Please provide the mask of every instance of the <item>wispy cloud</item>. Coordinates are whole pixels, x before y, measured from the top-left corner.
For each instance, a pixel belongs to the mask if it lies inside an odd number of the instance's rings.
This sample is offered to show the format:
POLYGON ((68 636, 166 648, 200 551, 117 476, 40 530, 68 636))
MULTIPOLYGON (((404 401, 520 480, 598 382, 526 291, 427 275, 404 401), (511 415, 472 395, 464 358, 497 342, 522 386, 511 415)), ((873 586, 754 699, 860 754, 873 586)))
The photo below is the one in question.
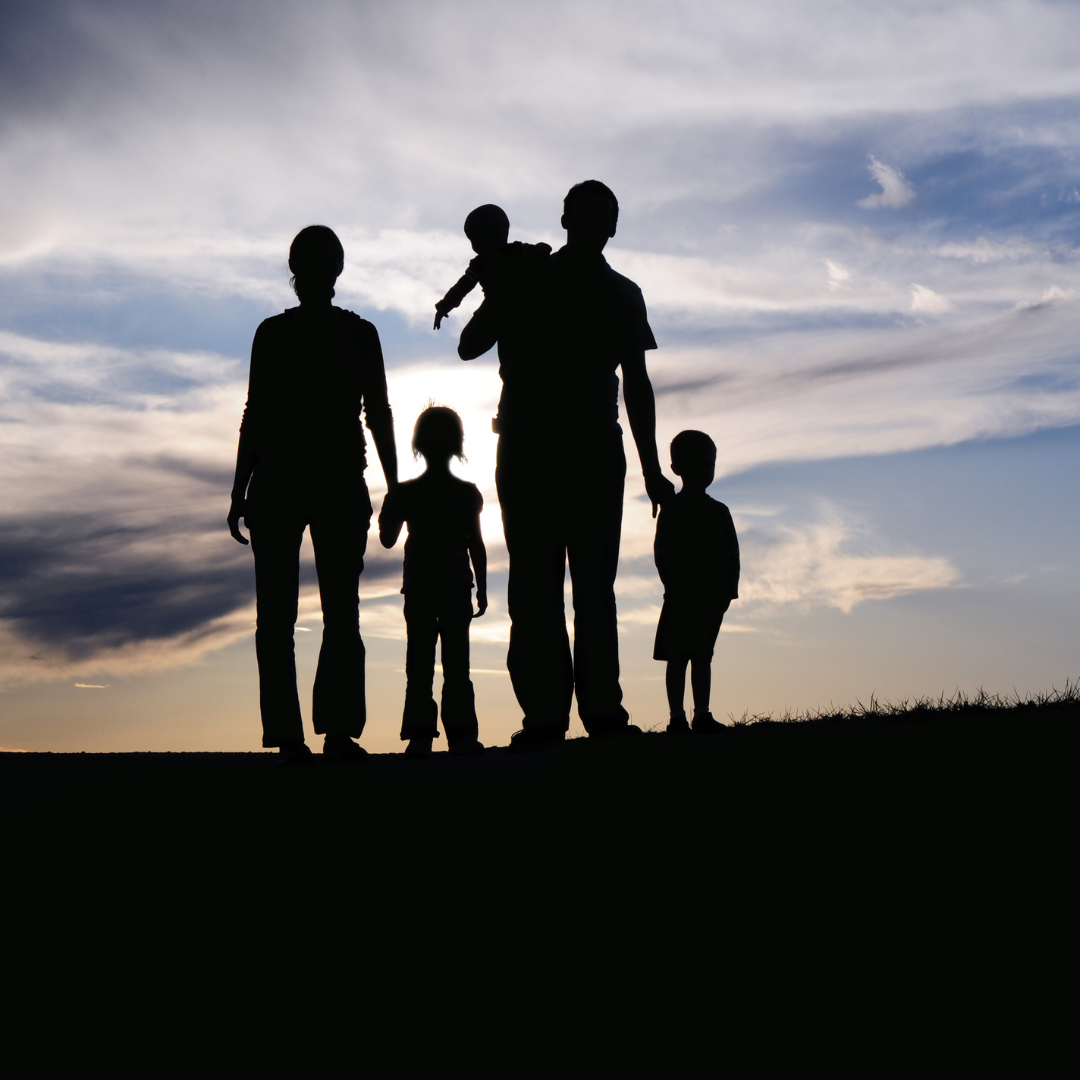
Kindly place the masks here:
POLYGON ((886 208, 897 209, 905 206, 915 198, 915 192, 900 170, 881 161, 871 154, 869 158, 869 171, 882 190, 878 193, 871 195, 859 200, 859 205, 867 209, 886 208))

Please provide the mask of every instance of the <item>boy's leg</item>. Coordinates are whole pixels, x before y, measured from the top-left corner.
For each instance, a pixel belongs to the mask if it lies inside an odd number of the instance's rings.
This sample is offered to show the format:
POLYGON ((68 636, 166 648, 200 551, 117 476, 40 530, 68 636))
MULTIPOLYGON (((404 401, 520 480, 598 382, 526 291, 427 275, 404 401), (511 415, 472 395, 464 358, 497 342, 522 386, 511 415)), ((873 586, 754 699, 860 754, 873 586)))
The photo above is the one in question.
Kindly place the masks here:
POLYGON ((695 716, 708 714, 710 710, 711 682, 711 655, 696 655, 691 658, 691 684, 695 716))
POLYGON ((313 720, 316 733, 357 738, 362 734, 366 720, 365 677, 365 649, 360 635, 358 613, 358 581, 363 568, 371 510, 365 489, 352 504, 344 507, 339 504, 322 508, 312 518, 310 528, 318 577, 324 629, 313 693, 313 720))
POLYGON ((443 675, 442 702, 442 720, 450 748, 476 743, 478 736, 478 724, 476 715, 474 689, 469 675, 470 653, 469 633, 471 612, 471 598, 463 598, 440 613, 439 626, 443 675))
POLYGON ((686 666, 689 662, 687 658, 683 658, 668 660, 665 678, 669 710, 672 717, 679 715, 685 716, 684 703, 686 666))
POLYGON ((438 624, 434 608, 429 604, 406 595, 404 612, 407 628, 406 674, 407 678, 406 696, 401 733, 401 740, 422 739, 430 740, 437 737, 437 709, 432 693, 438 624))

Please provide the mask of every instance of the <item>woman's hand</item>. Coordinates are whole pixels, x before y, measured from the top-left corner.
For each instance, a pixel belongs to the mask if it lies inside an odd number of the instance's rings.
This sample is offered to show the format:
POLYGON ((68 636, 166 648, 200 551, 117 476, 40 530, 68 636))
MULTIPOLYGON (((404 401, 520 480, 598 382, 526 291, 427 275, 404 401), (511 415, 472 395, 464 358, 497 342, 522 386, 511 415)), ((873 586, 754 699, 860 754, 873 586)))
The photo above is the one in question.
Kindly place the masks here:
POLYGON ((246 500, 240 499, 241 500, 233 499, 227 519, 229 530, 234 539, 244 545, 248 545, 249 541, 241 532, 239 527, 240 519, 246 516, 247 508, 246 500))
POLYGON ((486 590, 478 590, 476 594, 476 599, 478 611, 472 614, 472 618, 477 618, 483 616, 488 607, 488 599, 486 590))

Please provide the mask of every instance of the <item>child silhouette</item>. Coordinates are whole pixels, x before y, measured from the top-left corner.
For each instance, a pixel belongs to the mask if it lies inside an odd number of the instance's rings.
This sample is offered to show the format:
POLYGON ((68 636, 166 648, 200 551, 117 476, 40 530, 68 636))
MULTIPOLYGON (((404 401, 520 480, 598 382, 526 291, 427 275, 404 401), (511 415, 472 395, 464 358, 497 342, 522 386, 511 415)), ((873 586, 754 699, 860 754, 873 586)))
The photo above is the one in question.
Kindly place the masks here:
POLYGON ((436 305, 434 329, 439 330, 443 318, 459 305, 467 294, 479 283, 486 293, 490 285, 506 269, 504 260, 522 258, 530 255, 547 256, 552 252, 548 244, 529 245, 520 242, 508 243, 509 221, 505 212, 495 204, 485 204, 471 211, 464 222, 464 231, 477 255, 470 263, 465 273, 436 305))
POLYGON ((683 482, 681 490, 663 503, 658 519, 654 547, 655 563, 666 590, 655 641, 654 659, 667 661, 666 686, 671 717, 666 732, 671 735, 707 735, 722 732, 725 727, 714 719, 709 710, 712 656, 722 619, 732 599, 737 598, 740 567, 738 539, 728 507, 705 493, 714 478, 716 446, 704 432, 690 430, 679 433, 671 443, 671 469, 683 482), (687 721, 683 705, 686 669, 690 665, 694 711, 692 727, 687 721))
POLYGON ((427 469, 420 477, 401 483, 386 496, 379 518, 380 541, 387 549, 396 543, 403 524, 409 525, 403 564, 404 613, 407 626, 406 695, 401 738, 408 741, 406 757, 430 757, 433 739, 438 737, 437 721, 438 709, 432 695, 436 641, 440 639, 443 670, 442 719, 451 754, 482 753, 469 670, 469 627, 471 618, 483 615, 487 608, 486 552, 478 522, 484 499, 475 485, 455 477, 449 470, 452 456, 463 460, 463 425, 455 410, 433 405, 420 414, 413 432, 413 453, 424 457, 427 469), (470 557, 475 570, 478 612, 472 612, 470 557))

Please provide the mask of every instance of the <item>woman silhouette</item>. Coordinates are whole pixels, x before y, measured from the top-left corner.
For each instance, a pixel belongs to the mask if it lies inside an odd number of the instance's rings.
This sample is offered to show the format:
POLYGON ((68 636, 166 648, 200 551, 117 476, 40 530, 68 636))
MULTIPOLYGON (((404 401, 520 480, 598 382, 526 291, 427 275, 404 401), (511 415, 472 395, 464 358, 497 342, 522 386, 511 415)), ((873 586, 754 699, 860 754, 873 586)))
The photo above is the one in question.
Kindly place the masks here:
POLYGON ((301 305, 264 321, 256 332, 252 348, 248 396, 241 426, 228 526, 235 540, 248 544, 238 525, 242 516, 250 531, 255 565, 257 601, 256 641, 264 747, 278 747, 288 764, 310 761, 311 752, 305 743, 296 682, 294 628, 298 612, 299 550, 305 528, 310 527, 325 627, 313 693, 313 730, 325 735, 324 755, 335 760, 359 761, 367 755, 356 742, 365 725, 365 651, 358 627, 358 588, 372 509, 364 477, 366 458, 360 415, 362 407, 390 490, 397 486, 396 448, 380 343, 374 326, 353 313, 331 305, 335 281, 343 269, 344 253, 336 234, 325 226, 308 226, 297 235, 290 248, 291 282, 301 305))

